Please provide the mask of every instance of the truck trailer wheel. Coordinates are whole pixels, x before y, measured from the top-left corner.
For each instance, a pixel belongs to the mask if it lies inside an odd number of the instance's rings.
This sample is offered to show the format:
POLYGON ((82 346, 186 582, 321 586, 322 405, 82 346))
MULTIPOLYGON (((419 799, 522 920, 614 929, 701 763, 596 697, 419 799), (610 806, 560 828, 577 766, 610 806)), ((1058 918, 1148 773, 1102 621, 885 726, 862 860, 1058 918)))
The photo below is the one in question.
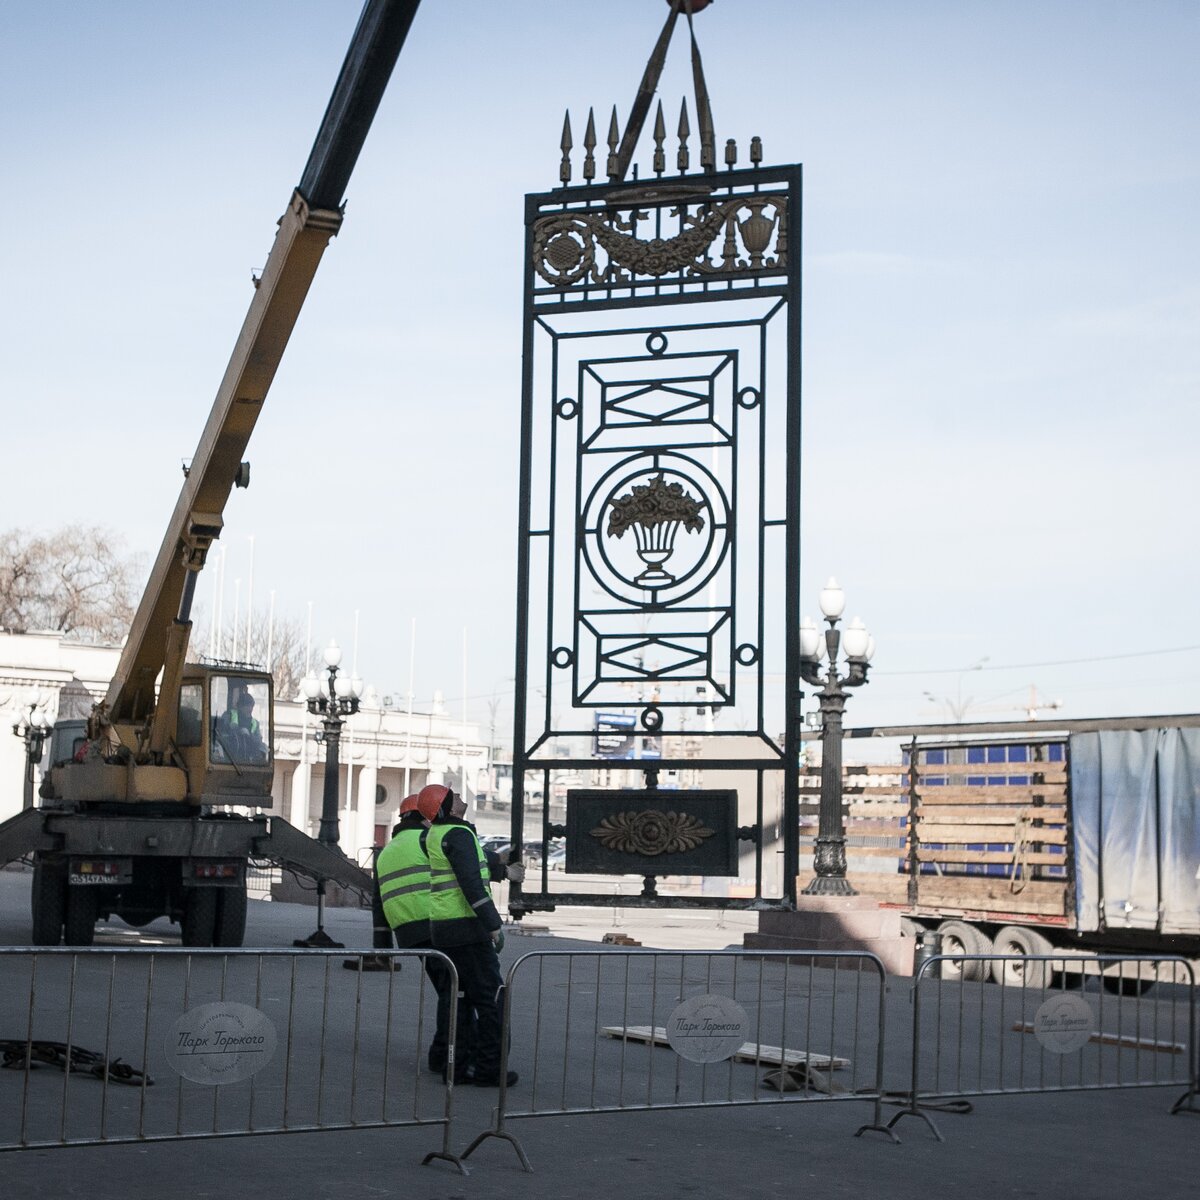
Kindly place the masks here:
POLYGON ((248 902, 247 894, 244 885, 230 888, 213 889, 219 891, 216 912, 213 945, 221 947, 240 947, 244 940, 248 902))
MULTIPOLYGON (((969 923, 956 920, 942 921, 936 930, 941 937, 941 954, 946 955, 967 955, 988 953, 990 949, 984 936, 969 923)), ((946 958, 941 963, 941 979, 956 981, 981 981, 987 978, 987 963, 982 961, 946 958)))
POLYGON ((1133 973, 1138 971, 1140 964, 1136 962, 1127 965, 1131 969, 1127 972, 1121 965, 1116 972, 1102 973, 1101 984, 1104 990, 1113 995, 1137 997, 1150 991, 1155 985, 1155 980, 1143 978, 1133 973))
POLYGON ((213 887, 193 887, 185 890, 184 907, 181 922, 181 941, 184 946, 195 947, 213 946, 217 912, 217 889, 213 887))
MULTIPOLYGON (((993 976, 999 984, 1041 990, 1048 986, 1053 976, 1053 964, 1048 962, 1026 962, 1016 958, 1005 961, 998 959, 993 962, 993 976)), ((1038 956, 1052 953, 1052 947, 1047 938, 1035 930, 1023 927, 1006 926, 1001 928, 994 940, 995 954, 1000 955, 1038 956)))
POLYGON ((89 946, 93 944, 95 927, 98 916, 98 895, 92 886, 68 886, 66 890, 65 927, 65 944, 69 946, 89 946))
POLYGON ((49 865, 39 858, 35 860, 31 893, 32 943, 36 946, 57 946, 62 942, 67 900, 66 874, 63 869, 49 865))

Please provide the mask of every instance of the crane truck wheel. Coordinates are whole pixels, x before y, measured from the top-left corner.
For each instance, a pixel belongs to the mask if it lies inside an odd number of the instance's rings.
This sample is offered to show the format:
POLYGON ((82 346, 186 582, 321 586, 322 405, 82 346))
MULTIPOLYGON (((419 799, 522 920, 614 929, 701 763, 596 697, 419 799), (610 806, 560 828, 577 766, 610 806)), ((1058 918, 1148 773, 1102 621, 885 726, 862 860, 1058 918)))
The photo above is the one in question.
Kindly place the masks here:
POLYGON ((213 887, 192 887, 185 890, 184 904, 181 922, 181 945, 192 947, 213 946, 217 913, 217 889, 213 887))
POLYGON ((241 947, 244 941, 248 901, 247 894, 244 886, 215 889, 219 891, 214 930, 213 945, 220 947, 241 947))
POLYGON ((57 946, 62 942, 67 898, 66 872, 39 859, 35 859, 31 895, 32 943, 36 946, 57 946))
MULTIPOLYGON (((946 955, 971 955, 988 953, 990 949, 984 936, 969 923, 956 920, 947 920, 938 925, 937 931, 941 938, 941 954, 946 955)), ((976 960, 945 958, 941 964, 941 979, 958 981, 983 981, 987 976, 987 962, 976 960)))
POLYGON ((98 896, 94 888, 87 886, 68 886, 66 890, 65 925, 65 935, 64 940, 66 945, 82 947, 93 945, 95 926, 98 916, 98 896))
MULTIPOLYGON (((1010 958, 1006 960, 999 958, 993 961, 992 967, 994 980, 1002 985, 1022 987, 1040 991, 1049 985, 1053 976, 1053 964, 1048 962, 1026 962, 1019 958, 1010 958)), ((1005 926, 1000 929, 994 940, 995 953, 1000 956, 1034 956, 1050 954, 1053 948, 1047 938, 1035 930, 1023 927, 1005 926)))

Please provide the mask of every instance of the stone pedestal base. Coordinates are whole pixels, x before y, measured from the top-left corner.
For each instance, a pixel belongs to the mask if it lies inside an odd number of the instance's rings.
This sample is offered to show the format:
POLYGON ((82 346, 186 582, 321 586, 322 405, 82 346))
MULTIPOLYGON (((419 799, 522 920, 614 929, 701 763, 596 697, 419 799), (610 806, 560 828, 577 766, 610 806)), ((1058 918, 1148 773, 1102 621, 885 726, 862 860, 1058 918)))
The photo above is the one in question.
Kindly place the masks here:
POLYGON ((912 975, 914 940, 901 935, 900 913, 895 910, 881 908, 876 900, 866 896, 799 896, 795 911, 760 912, 758 932, 744 935, 744 948, 764 950, 869 951, 881 958, 889 974, 903 976, 912 975))

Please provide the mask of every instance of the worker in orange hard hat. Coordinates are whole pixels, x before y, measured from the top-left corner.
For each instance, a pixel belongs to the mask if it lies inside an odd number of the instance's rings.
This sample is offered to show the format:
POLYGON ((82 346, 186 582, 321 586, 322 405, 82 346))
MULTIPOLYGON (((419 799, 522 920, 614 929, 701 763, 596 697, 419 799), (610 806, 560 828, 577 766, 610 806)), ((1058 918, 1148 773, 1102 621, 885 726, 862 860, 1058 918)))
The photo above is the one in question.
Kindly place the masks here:
MULTIPOLYGON (((373 949, 391 951, 396 948, 397 942, 392 926, 388 919, 380 889, 378 861, 386 847, 376 846, 373 852, 375 868, 371 902, 373 925, 373 949)), ((399 968, 399 963, 386 954, 364 955, 359 961, 359 969, 365 971, 388 971, 399 968)), ((400 807, 401 819, 407 811, 414 811, 416 797, 413 795, 405 798, 400 807)), ((396 837, 402 827, 398 822, 391 831, 392 839, 396 837)))
POLYGON ((464 1033, 461 1005, 465 1003, 474 1014, 473 1045, 459 1052, 473 1054, 473 1082, 478 1086, 515 1085, 518 1073, 510 1071, 502 1078, 502 1020, 500 996, 503 985, 497 951, 502 938, 502 922, 488 887, 489 865, 472 826, 463 820, 467 804, 450 788, 441 784, 429 784, 418 793, 417 809, 430 824, 424 839, 430 866, 430 924, 432 944, 449 958, 457 970, 461 995, 458 1033, 464 1033))
MULTIPOLYGON (((377 860, 376 879, 385 918, 397 943, 404 949, 427 949, 432 947, 430 936, 430 885, 429 862, 423 842, 428 823, 419 811, 417 794, 413 794, 402 800, 399 811, 400 820, 393 830, 392 840, 380 852, 377 860)), ((437 994, 435 1034, 427 1055, 430 1070, 443 1073, 447 1067, 449 1016, 453 991, 450 973, 441 959, 426 956, 424 963, 426 973, 437 994)), ((457 1070, 456 1082, 466 1082, 457 1070)))

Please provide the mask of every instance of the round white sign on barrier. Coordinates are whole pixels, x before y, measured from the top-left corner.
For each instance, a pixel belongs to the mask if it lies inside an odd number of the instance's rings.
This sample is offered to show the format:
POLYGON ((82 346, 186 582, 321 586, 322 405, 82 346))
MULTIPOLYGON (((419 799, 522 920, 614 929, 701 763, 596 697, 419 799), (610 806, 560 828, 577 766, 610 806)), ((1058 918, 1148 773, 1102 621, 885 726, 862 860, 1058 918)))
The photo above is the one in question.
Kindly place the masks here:
POLYGON ((277 1040, 274 1024, 263 1012, 246 1004, 225 1001, 207 1004, 189 1010, 177 1019, 165 1036, 164 1049, 168 1065, 185 1078, 198 1084, 219 1085, 239 1082, 249 1078, 269 1063, 275 1051, 277 1040))
POLYGON ((681 1058, 698 1063, 711 1063, 725 1060, 732 1056, 747 1040, 748 1020, 745 1010, 732 998, 714 994, 704 994, 689 998, 676 1007, 669 1017, 666 1032, 670 1046, 681 1058))
POLYGON ((1082 997, 1075 993, 1062 992, 1054 994, 1042 1003, 1034 1016, 1033 1031, 1041 1045, 1049 1052, 1062 1055, 1077 1051, 1088 1042, 1095 1027, 1095 1018, 1091 1005, 1082 997))

